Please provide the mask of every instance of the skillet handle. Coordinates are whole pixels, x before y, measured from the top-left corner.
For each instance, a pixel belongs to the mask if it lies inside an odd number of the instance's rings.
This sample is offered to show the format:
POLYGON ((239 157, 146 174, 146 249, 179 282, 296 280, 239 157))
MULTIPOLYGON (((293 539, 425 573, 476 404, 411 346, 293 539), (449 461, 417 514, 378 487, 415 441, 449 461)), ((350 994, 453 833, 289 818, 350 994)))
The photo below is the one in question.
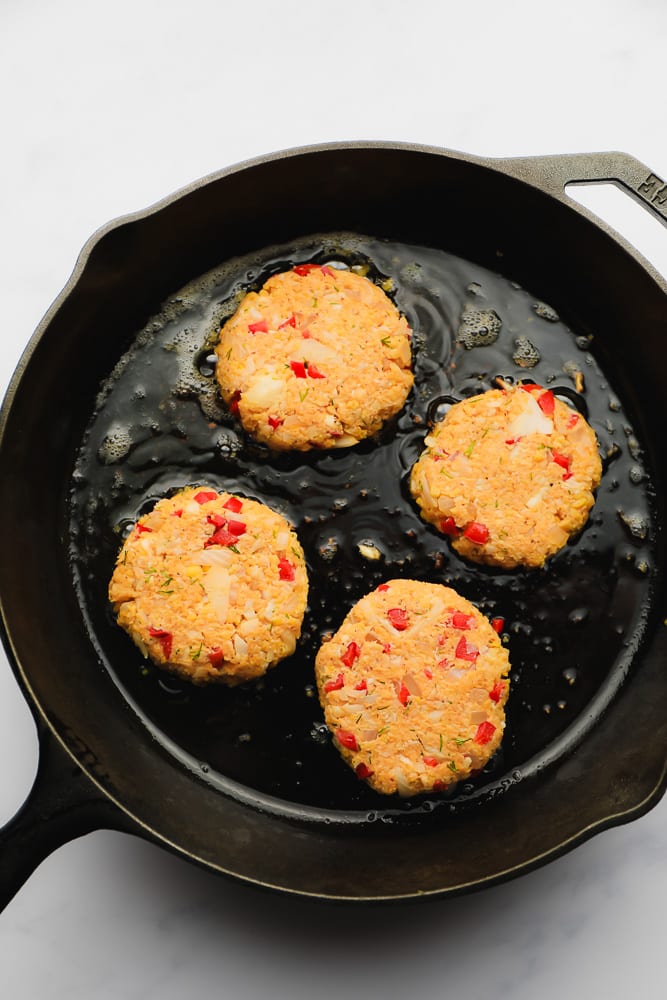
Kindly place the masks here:
POLYGON ((44 859, 62 845, 93 830, 108 827, 120 828, 118 822, 113 822, 113 814, 119 812, 96 788, 43 723, 38 725, 39 735, 39 760, 36 778, 27 799, 16 814, 0 831, 0 910, 1 912, 44 859))
POLYGON ((563 200, 566 185, 581 183, 612 183, 631 196, 658 219, 663 225, 667 226, 667 182, 634 157, 622 152, 601 152, 518 158, 488 161, 496 167, 563 200))

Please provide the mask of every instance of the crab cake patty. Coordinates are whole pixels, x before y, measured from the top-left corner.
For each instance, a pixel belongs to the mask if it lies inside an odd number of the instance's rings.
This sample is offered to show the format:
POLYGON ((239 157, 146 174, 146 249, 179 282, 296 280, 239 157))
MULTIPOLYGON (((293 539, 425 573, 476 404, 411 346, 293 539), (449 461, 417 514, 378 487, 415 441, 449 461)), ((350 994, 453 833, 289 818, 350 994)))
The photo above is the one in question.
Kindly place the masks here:
POLYGON ((120 625, 142 651, 158 665, 200 685, 218 681, 232 686, 261 675, 271 666, 294 652, 305 610, 308 584, 303 551, 292 528, 283 517, 261 503, 205 488, 189 488, 158 502, 153 510, 139 520, 120 551, 108 592, 120 625))
POLYGON ((383 291, 371 281, 347 270, 309 264, 272 276, 258 292, 247 293, 233 316, 222 326, 217 351, 217 376, 223 398, 249 433, 275 450, 347 447, 377 432, 385 421, 401 409, 413 384, 409 326, 383 291))
POLYGON ((316 658, 315 669, 320 701, 333 739, 344 760, 377 792, 407 796, 443 790, 483 767, 500 745, 504 727, 504 707, 508 693, 509 657, 495 629, 472 604, 444 585, 392 579, 361 599, 351 610, 332 639, 321 646, 316 658))
POLYGON ((520 566, 539 567, 584 526, 594 502, 593 492, 600 483, 601 465, 595 433, 584 418, 548 391, 536 385, 527 384, 484 392, 454 405, 425 439, 426 448, 412 469, 410 486, 424 519, 452 538, 452 545, 461 555, 473 561, 508 568, 520 566))

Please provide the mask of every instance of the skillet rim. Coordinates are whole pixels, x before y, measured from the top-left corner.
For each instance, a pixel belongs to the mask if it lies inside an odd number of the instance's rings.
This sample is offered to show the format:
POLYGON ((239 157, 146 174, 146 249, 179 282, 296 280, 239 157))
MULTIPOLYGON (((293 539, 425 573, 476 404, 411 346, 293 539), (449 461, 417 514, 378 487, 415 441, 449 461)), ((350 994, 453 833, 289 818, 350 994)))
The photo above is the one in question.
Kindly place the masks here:
MULTIPOLYGON (((73 292, 85 271, 92 253, 105 236, 129 223, 140 222, 199 190, 226 177, 253 167, 305 154, 362 149, 425 153, 472 164, 505 174, 561 201, 571 210, 587 219, 633 257, 667 295, 667 283, 639 253, 612 229, 579 204, 547 190, 533 180, 520 177, 511 169, 513 163, 531 163, 552 161, 560 157, 538 157, 513 160, 478 157, 437 147, 408 143, 359 141, 320 144, 283 150, 243 161, 194 181, 142 210, 124 215, 108 222, 89 237, 79 254, 70 278, 43 317, 23 352, 8 387, 0 412, 0 450, 4 441, 7 422, 14 397, 29 361, 55 315, 73 292)), ((0 613, 3 637, 9 660, 35 717, 40 719, 58 745, 81 767, 90 782, 126 816, 143 835, 210 869, 256 885, 304 896, 359 901, 370 899, 379 901, 385 898, 375 895, 367 897, 338 895, 322 896, 321 892, 312 893, 290 887, 274 885, 247 877, 208 860, 204 861, 136 816, 120 801, 85 767, 55 729, 33 688, 14 647, 5 614, 4 602, 0 595, 0 613)), ((636 818, 656 804, 664 793, 667 782, 667 758, 659 780, 651 792, 633 806, 602 817, 563 841, 556 847, 533 858, 478 881, 451 888, 413 892, 385 897, 393 900, 458 893, 484 887, 533 869, 561 855, 602 830, 636 818)), ((613 154, 630 159, 627 154, 613 154)))

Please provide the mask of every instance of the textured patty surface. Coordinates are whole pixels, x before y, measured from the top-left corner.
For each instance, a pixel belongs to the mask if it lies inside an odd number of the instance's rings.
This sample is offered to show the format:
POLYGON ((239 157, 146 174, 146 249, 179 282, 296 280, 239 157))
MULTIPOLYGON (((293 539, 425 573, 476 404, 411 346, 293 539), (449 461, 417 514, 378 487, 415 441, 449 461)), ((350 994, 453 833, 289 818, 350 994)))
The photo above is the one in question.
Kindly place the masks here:
POLYGON ((488 391, 455 404, 426 438, 424 451, 412 469, 410 486, 424 519, 452 538, 453 547, 467 559, 508 568, 519 566, 541 567, 547 558, 559 551, 587 520, 601 476, 601 464, 595 434, 584 418, 548 391, 533 384, 488 391))
POLYGON ((319 695, 329 729, 345 762, 377 792, 407 796, 445 789, 483 767, 499 746, 504 730, 504 707, 508 693, 508 655, 491 623, 469 602, 447 586, 407 580, 391 580, 363 598, 353 607, 332 639, 320 647, 315 666, 319 695))
POLYGON ((221 682, 233 685, 258 676, 295 650, 306 606, 308 584, 303 552, 294 530, 283 517, 261 503, 206 488, 192 488, 158 502, 153 510, 137 523, 121 549, 109 587, 109 596, 118 620, 144 654, 161 666, 199 684, 221 682))
POLYGON ((383 291, 371 281, 355 273, 326 266, 302 265, 271 277, 259 292, 247 293, 233 316, 222 326, 217 351, 217 377, 224 400, 239 417, 246 431, 275 450, 347 447, 378 431, 384 422, 401 409, 413 384, 409 326, 383 291))

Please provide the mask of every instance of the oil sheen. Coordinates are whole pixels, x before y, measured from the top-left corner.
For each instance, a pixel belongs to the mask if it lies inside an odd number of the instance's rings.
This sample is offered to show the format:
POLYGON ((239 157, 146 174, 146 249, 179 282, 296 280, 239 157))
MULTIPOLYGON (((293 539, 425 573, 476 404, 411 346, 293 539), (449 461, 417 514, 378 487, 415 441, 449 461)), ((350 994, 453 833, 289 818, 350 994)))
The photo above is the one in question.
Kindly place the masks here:
POLYGON ((458 808, 504 791, 572 751, 625 677, 641 639, 651 601, 654 535, 650 484, 639 440, 614 388, 614 371, 602 372, 596 360, 596 331, 571 330, 553 309, 507 277, 435 249, 336 233, 309 237, 229 262, 178 292, 143 329, 103 384, 77 457, 70 503, 70 550, 73 575, 90 633, 102 662, 155 739, 204 780, 267 808, 313 810, 312 814, 385 819, 458 808), (502 617, 513 670, 503 746, 480 776, 440 797, 403 801, 374 794, 342 763, 323 722, 313 680, 313 661, 323 637, 336 630, 354 602, 393 576, 451 585, 489 616, 502 617), (294 523, 306 554, 310 583, 309 603, 297 652, 256 682, 233 689, 193 687, 153 667, 116 625, 107 598, 107 586, 122 539, 135 521, 160 498, 187 485, 203 484, 266 502, 294 523), (352 267, 382 285, 411 325, 415 386, 403 410, 374 437, 349 450, 275 454, 248 437, 223 405, 217 390, 212 352, 218 329, 247 291, 258 289, 271 274, 305 261, 352 267), (585 530, 540 570, 503 571, 466 563, 420 515, 408 489, 409 474, 430 425, 458 400, 493 387, 498 376, 510 381, 528 378, 551 389, 586 415, 597 435, 605 471, 585 530))

